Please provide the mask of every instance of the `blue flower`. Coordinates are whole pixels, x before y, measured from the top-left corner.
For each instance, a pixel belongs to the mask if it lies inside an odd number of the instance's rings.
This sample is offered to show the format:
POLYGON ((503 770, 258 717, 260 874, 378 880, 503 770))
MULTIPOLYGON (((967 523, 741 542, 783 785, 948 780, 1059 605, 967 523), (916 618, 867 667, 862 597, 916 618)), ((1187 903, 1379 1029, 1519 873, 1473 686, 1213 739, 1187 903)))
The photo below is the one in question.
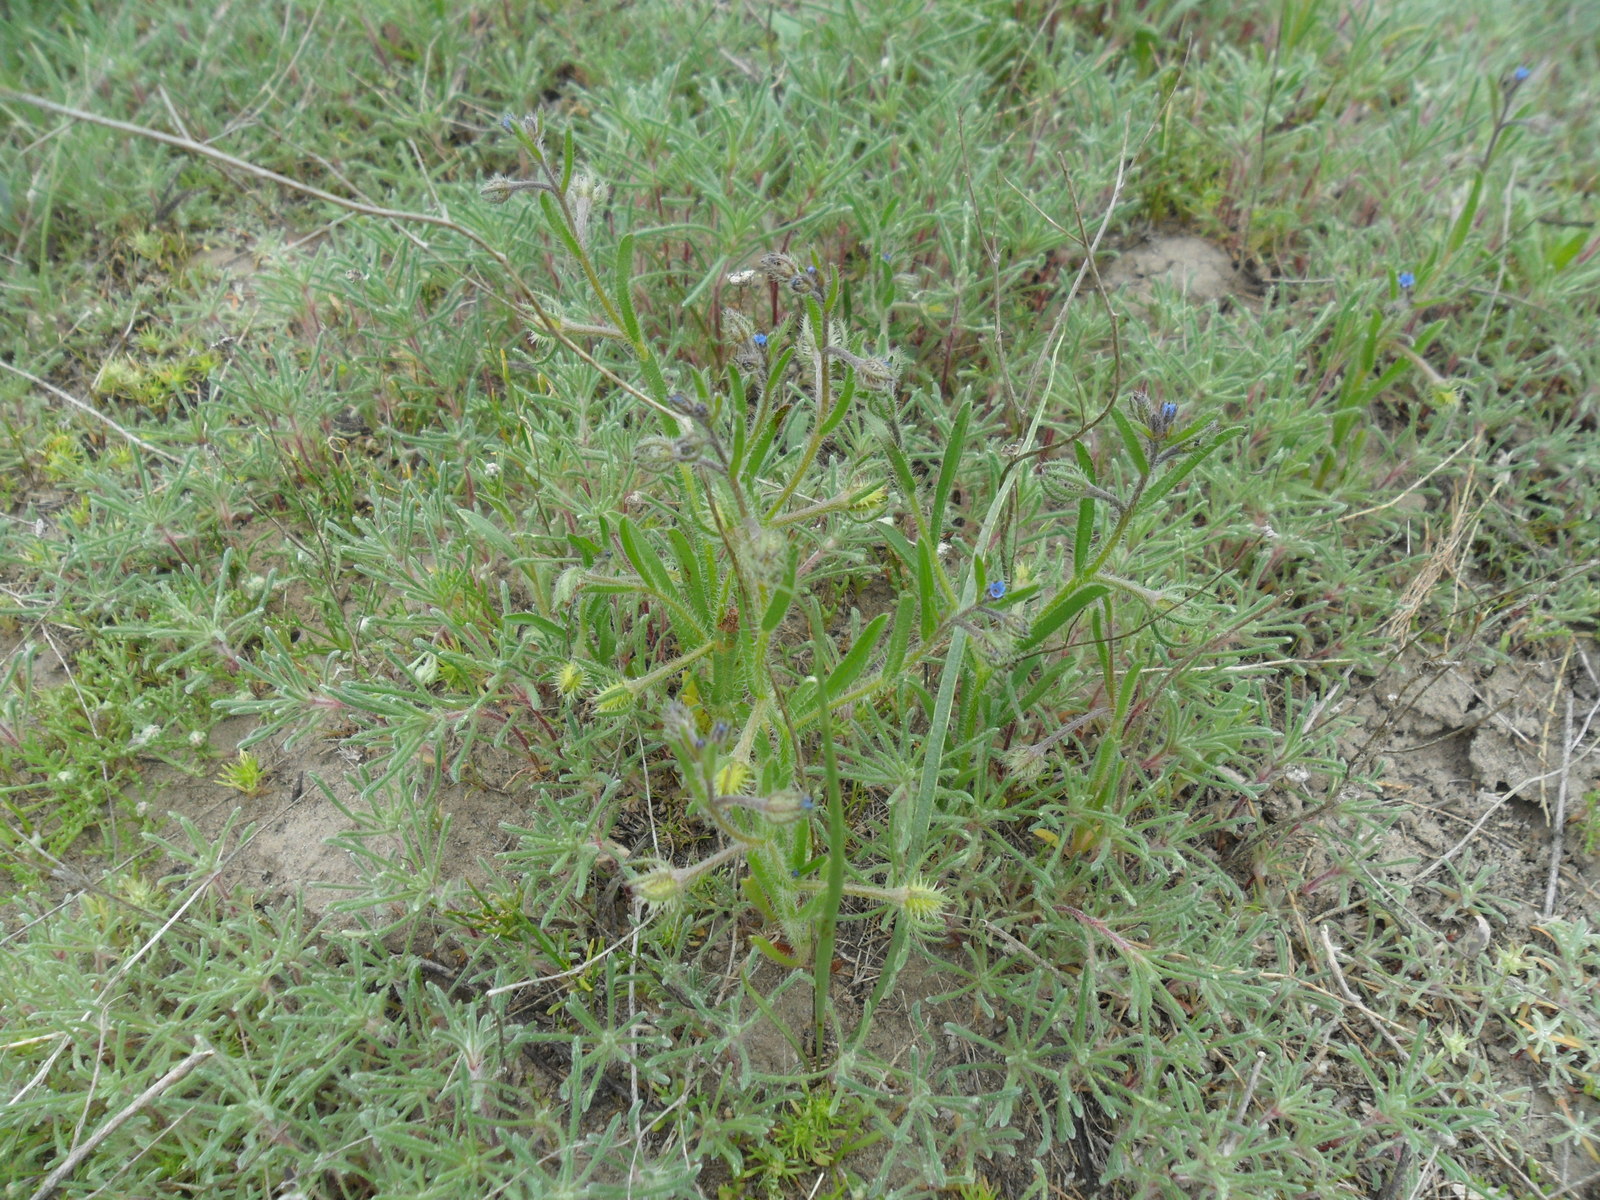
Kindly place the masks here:
POLYGON ((501 118, 500 122, 503 128, 509 132, 513 132, 513 117, 509 114, 504 114, 501 118))
POLYGON ((990 582, 986 589, 986 593, 989 599, 997 601, 1004 597, 1008 588, 1006 581, 1002 579, 997 579, 990 582))
POLYGON ((1178 410, 1178 405, 1174 402, 1169 401, 1162 404, 1161 415, 1163 423, 1169 425, 1176 417, 1178 410))
POLYGON ((758 332, 753 335, 751 339, 757 347, 765 348, 768 344, 768 334, 758 332))
POLYGON ((1404 271, 1399 274, 1398 279, 1398 284, 1401 289, 1408 292, 1415 287, 1416 280, 1414 274, 1409 271, 1404 271))
POLYGON ((1527 79, 1531 74, 1531 69, 1525 66, 1518 66, 1513 73, 1514 81, 1521 82, 1527 79))

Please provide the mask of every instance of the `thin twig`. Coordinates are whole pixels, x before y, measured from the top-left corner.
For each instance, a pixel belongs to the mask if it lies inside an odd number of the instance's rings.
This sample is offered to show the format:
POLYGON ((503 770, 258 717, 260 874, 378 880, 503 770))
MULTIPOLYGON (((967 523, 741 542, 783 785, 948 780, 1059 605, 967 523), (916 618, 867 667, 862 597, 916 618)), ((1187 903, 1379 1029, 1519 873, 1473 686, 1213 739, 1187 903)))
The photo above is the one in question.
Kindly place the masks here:
POLYGON ((121 1111, 107 1120, 65 1158, 45 1179, 30 1200, 47 1200, 87 1156, 120 1127, 152 1101, 179 1082, 201 1063, 217 1052, 209 1047, 202 1049, 200 1041, 196 1039, 196 1050, 152 1084, 121 1111))
POLYGON ((1337 953, 1326 924, 1319 924, 1318 929, 1332 974, 1341 993, 1347 1001, 1369 1018, 1375 1027, 1403 1061, 1409 1058, 1408 1052, 1401 1044, 1384 1026, 1386 1020, 1362 1002, 1350 987, 1339 966, 1337 953))
POLYGON ((28 380, 36 386, 49 392, 108 427, 132 444, 162 459, 175 464, 181 463, 182 459, 145 441, 86 402, 79 399, 33 374, 0 359, 0 366, 28 380))
POLYGON ((616 951, 629 947, 640 930, 655 918, 651 917, 638 926, 631 935, 618 940, 608 947, 568 970, 497 986, 485 991, 484 998, 490 998, 511 991, 540 984, 553 982, 582 974, 616 951))
POLYGON ((1342 524, 1392 507, 1404 501, 1422 487, 1435 475, 1451 463, 1457 456, 1470 449, 1476 451, 1481 444, 1481 435, 1476 434, 1461 444, 1426 474, 1383 503, 1343 515, 1335 519, 1335 524, 1342 524))
POLYGON ((1566 694, 1562 741, 1562 758, 1555 810, 1551 817, 1552 839, 1542 917, 1547 921, 1553 916, 1559 877, 1559 871, 1564 845, 1564 833, 1573 749, 1573 703, 1570 691, 1566 694))
POLYGON ((1587 1189, 1590 1185, 1600 1181, 1600 1172, 1596 1172, 1564 1185, 1556 1191, 1549 1193, 1543 1200, 1557 1200, 1561 1197, 1571 1194, 1575 1194, 1587 1189))
MULTIPOLYGON (((1266 1051, 1257 1051, 1253 1066, 1237 1107, 1234 1120, 1237 1126, 1243 1126, 1267 1058, 1266 1051)), ((1242 1130, 1234 1130, 1222 1143, 1222 1155, 1233 1155, 1242 1140, 1242 1130)))
POLYGON ((545 308, 531 288, 523 281, 508 257, 479 233, 448 218, 422 212, 392 209, 348 199, 300 182, 192 140, 82 110, 14 90, 0 88, 0 101, 12 101, 170 146, 190 154, 213 161, 240 172, 351 211, 405 225, 422 224, 445 230, 463 237, 492 258, 515 287, 523 302, 545 333, 618 388, 666 415, 675 415, 653 397, 617 375, 564 333, 560 319, 545 308))

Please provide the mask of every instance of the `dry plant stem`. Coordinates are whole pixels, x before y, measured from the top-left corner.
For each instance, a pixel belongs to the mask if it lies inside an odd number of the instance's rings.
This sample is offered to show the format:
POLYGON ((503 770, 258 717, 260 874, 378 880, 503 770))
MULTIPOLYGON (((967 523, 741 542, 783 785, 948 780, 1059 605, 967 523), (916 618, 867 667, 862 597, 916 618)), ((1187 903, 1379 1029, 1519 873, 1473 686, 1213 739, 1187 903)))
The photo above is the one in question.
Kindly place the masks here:
POLYGON ((1573 749, 1573 704, 1570 692, 1566 694, 1562 741, 1562 764, 1560 769, 1555 810, 1551 816, 1552 832, 1550 856, 1542 915, 1542 919, 1549 921, 1554 914, 1561 859, 1564 847, 1564 835, 1573 749))
POLYGON ((55 1193, 65 1179, 107 1138, 149 1103, 182 1080, 201 1063, 217 1052, 209 1047, 201 1048, 200 1040, 196 1039, 196 1050, 153 1083, 124 1109, 107 1120, 65 1158, 45 1179, 30 1200, 45 1200, 55 1193))
MULTIPOLYGON (((1240 1099, 1234 1118, 1236 1125, 1243 1126, 1249 1107, 1259 1083, 1260 1076, 1266 1061, 1266 1052, 1257 1051, 1250 1075, 1240 1099)), ((1222 1142, 1222 1154, 1227 1155, 1234 1154, 1243 1136, 1238 1133, 1232 1133, 1222 1142)))
POLYGON ((53 394, 111 429, 131 444, 172 464, 182 463, 182 459, 143 440, 84 401, 80 400, 46 381, 12 364, 0 360, 0 366, 28 380, 36 386, 53 394))
POLYGON ((1481 447, 1482 435, 1474 433, 1473 437, 1462 443, 1431 470, 1398 493, 1383 503, 1338 517, 1334 523, 1341 524, 1394 507, 1419 490, 1435 475, 1444 469, 1459 455, 1469 450, 1476 451, 1481 447))
POLYGON ((651 916, 636 925, 634 930, 627 936, 619 939, 605 949, 567 970, 544 976, 535 977, 494 987, 483 993, 485 998, 491 998, 507 992, 541 984, 553 982, 583 974, 614 952, 630 946, 635 938, 655 919, 651 916))
POLYGON ((1543 1200, 1556 1200, 1567 1195, 1587 1194, 1586 1190, 1590 1185, 1600 1182, 1600 1172, 1596 1172, 1570 1183, 1566 1184, 1556 1191, 1549 1193, 1543 1200))
POLYGON ((1400 599, 1397 610, 1381 629, 1384 634, 1401 639, 1439 580, 1447 575, 1459 577, 1460 556, 1476 534, 1482 513, 1492 501, 1503 481, 1497 479, 1481 503, 1468 512, 1468 501, 1476 483, 1476 461, 1469 460, 1467 473, 1452 503, 1450 529, 1443 542, 1427 559, 1400 599))
POLYGON ((1338 962, 1338 956, 1326 924, 1319 924, 1318 930, 1330 968, 1340 992, 1349 1003, 1369 1018, 1382 1037, 1386 1040, 1402 1061, 1408 1059, 1408 1053, 1398 1040, 1384 1027, 1384 1019, 1361 1001, 1347 983, 1338 962))
POLYGON ((297 181, 192 140, 63 105, 29 94, 0 88, 0 101, 13 101, 153 141, 223 164, 233 169, 354 212, 401 224, 421 224, 443 229, 464 237, 491 258, 514 284, 523 302, 538 320, 545 333, 623 391, 667 416, 677 415, 643 391, 616 375, 565 333, 560 319, 545 309, 505 255, 478 233, 448 218, 413 211, 391 209, 350 200, 297 181))

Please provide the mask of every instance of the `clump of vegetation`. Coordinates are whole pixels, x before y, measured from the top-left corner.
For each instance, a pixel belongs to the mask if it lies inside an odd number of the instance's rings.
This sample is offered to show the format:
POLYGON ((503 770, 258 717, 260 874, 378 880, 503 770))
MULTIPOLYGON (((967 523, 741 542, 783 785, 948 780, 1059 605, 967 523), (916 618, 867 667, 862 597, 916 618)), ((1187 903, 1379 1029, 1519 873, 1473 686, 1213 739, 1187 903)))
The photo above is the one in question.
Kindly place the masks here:
POLYGON ((72 23, 18 16, 41 51, 9 72, 38 96, 5 93, 17 176, 0 194, 7 277, 5 634, 0 741, 12 996, 0 1145, 27 1194, 773 1196, 1550 1195, 1584 1186, 1564 1154, 1594 1141, 1593 932, 1576 916, 1523 925, 1494 873, 1452 851, 1415 866, 1387 768, 1341 734, 1401 655, 1514 656, 1569 643, 1592 610, 1596 531, 1581 507, 1595 255, 1566 210, 1588 187, 1572 152, 1528 152, 1582 107, 1544 84, 1582 59, 1483 74, 1485 47, 1516 62, 1516 22, 1482 13, 1469 43, 1421 0, 1382 14, 1159 4, 1104 14, 920 2, 763 15, 640 5, 623 40, 612 15, 575 7, 557 25, 503 8, 402 6, 371 23, 320 12, 303 38, 250 11, 221 14, 214 35, 261 54, 201 57, 164 133, 129 139, 156 64, 186 53, 195 17, 81 4, 72 23), (1240 270, 1218 302, 1199 304, 1177 269, 1135 295, 1112 288, 1111 260, 1170 220, 1228 249, 1240 270), (1529 1097, 1504 1086, 1489 1046, 1519 1052, 1563 1114, 1532 1140, 1529 1097), (220 278, 209 250, 242 228, 270 229, 220 278), (317 854, 296 858, 284 829, 314 811, 317 854), (309 860, 337 891, 279 891, 309 860), (94 80, 40 73, 45 61, 101 64, 94 80))

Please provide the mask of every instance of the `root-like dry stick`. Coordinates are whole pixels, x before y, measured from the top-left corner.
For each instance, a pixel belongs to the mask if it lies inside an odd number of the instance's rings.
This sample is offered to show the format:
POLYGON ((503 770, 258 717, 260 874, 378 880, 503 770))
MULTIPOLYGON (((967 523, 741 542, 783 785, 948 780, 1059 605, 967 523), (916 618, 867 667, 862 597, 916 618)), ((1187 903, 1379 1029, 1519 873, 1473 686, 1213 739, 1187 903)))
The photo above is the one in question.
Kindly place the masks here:
POLYGON ((214 1049, 203 1047, 197 1038, 196 1050, 148 1087, 126 1107, 106 1121, 78 1146, 47 1176, 30 1200, 47 1200, 86 1157, 119 1128, 153 1100, 178 1083, 201 1063, 216 1053, 214 1049))
POLYGON ((535 317, 543 332, 620 389, 669 416, 670 412, 659 401, 619 376, 566 333, 561 320, 541 303, 538 296, 521 278, 509 258, 481 234, 449 218, 421 212, 392 209, 345 198, 272 171, 191 139, 89 112, 26 93, 0 88, 0 101, 10 101, 154 141, 353 212, 394 222, 402 230, 409 224, 418 224, 446 230, 467 240, 494 260, 516 289, 528 311, 535 317))
POLYGON ((183 461, 177 456, 150 444, 92 406, 44 380, 11 364, 0 360, 0 366, 26 379, 38 387, 47 391, 105 425, 133 445, 155 456, 175 464, 183 461))
POLYGON ((1362 1002, 1348 984, 1338 963, 1337 952, 1326 924, 1318 926, 1318 930, 1332 974, 1340 992, 1346 1000, 1370 1019, 1377 1030, 1390 1045, 1403 1062, 1409 1058, 1408 1050, 1384 1027, 1386 1020, 1362 1002))
POLYGON ((1562 764, 1560 769, 1555 810, 1551 817, 1552 833, 1549 863, 1542 915, 1542 919, 1547 921, 1553 916, 1559 879, 1559 871, 1564 845, 1564 832, 1573 750, 1573 704, 1570 692, 1566 695, 1562 739, 1562 764))

